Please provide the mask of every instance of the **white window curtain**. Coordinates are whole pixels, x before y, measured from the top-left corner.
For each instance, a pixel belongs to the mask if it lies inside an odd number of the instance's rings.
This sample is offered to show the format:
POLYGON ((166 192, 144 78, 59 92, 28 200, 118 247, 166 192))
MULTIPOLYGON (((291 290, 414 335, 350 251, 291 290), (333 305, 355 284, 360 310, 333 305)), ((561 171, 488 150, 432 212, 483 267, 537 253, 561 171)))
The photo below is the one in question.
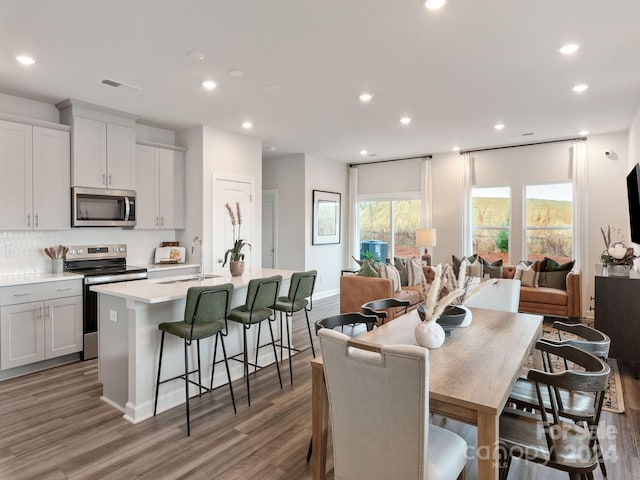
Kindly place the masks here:
POLYGON ((471 197, 473 160, 470 153, 464 153, 461 155, 462 167, 462 207, 462 219, 463 249, 464 255, 472 255, 472 244, 471 219, 471 197))
MULTIPOLYGON (((588 233, 587 200, 586 190, 587 186, 587 161, 586 142, 583 140, 575 140, 572 145, 572 170, 573 192, 573 219, 574 231, 573 254, 575 261, 575 269, 584 268, 586 259, 585 256, 588 251, 588 233)), ((588 282, 583 282, 584 287, 588 282)))
POLYGON ((359 259, 360 257, 359 219, 358 196, 358 168, 352 165, 349 169, 349 214, 348 237, 348 243, 347 256, 345 265, 352 266, 353 264, 352 256, 359 259))
POLYGON ((421 159, 421 224, 422 228, 433 228, 433 211, 432 207, 433 195, 432 183, 431 164, 431 159, 427 157, 421 159))

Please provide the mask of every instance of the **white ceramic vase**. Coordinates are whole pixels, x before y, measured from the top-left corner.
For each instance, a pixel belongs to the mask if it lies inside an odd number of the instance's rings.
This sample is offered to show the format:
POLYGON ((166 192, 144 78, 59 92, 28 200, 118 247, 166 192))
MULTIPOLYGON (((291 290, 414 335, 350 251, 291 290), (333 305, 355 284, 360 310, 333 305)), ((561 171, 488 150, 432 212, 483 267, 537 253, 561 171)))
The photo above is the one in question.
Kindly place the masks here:
POLYGON ((415 335, 417 343, 421 346, 431 349, 439 348, 445 342, 445 330, 435 321, 430 321, 428 322, 420 322, 415 329, 415 335))
POLYGON ((472 319, 472 313, 470 309, 464 305, 455 305, 458 307, 462 309, 466 312, 463 322, 459 325, 460 328, 464 327, 468 327, 471 323, 472 319))

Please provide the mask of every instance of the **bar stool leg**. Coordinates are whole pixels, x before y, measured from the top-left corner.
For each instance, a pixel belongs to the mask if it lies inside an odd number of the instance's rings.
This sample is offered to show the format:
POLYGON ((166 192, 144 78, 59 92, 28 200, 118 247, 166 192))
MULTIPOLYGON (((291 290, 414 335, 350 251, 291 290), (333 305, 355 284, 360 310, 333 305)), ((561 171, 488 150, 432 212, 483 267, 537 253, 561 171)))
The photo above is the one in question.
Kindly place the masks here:
POLYGON ((273 333, 273 331, 270 320, 267 320, 271 336, 272 342, 271 341, 274 355, 275 363, 277 370, 280 386, 282 390, 283 386, 282 381, 279 365, 279 363, 277 357, 277 353, 275 345, 275 341, 273 333))
POLYGON ((201 368, 200 347, 200 339, 197 339, 196 343, 197 345, 197 353, 198 359, 197 357, 198 371, 198 375, 199 393, 199 397, 203 396, 202 395, 202 387, 201 372, 201 368))
POLYGON ((288 351, 288 355, 289 353, 288 359, 290 374, 290 383, 293 384, 293 377, 291 353, 291 338, 289 324, 289 318, 293 319, 292 318, 292 316, 287 315, 285 316, 286 322, 287 339, 288 351))
POLYGON ((283 312, 279 310, 279 318, 280 324, 279 322, 280 340, 280 361, 282 361, 283 357, 283 341, 282 337, 283 331, 283 322, 282 318, 283 312))
MULTIPOLYGON (((218 332, 214 338, 214 354, 213 359, 211 376, 210 385, 210 390, 214 389, 213 388, 214 375, 215 371, 215 367, 217 355, 218 337, 221 334, 218 332)), ((225 360, 226 358, 226 352, 225 354, 225 360)))
POLYGON ((247 341, 247 330, 246 325, 243 329, 243 339, 244 353, 243 357, 244 363, 244 371, 246 382, 247 393, 248 405, 249 406, 251 405, 250 400, 250 395, 249 372, 248 362, 247 341))
POLYGON ((315 358, 316 357, 311 330, 310 323, 308 315, 308 312, 305 307, 305 314, 309 337, 312 350, 313 358, 315 358))
POLYGON ((260 345, 261 327, 262 322, 261 321, 258 325, 258 331, 256 345, 255 361, 254 366, 254 375, 257 371, 258 361, 258 357, 260 345))
POLYGON ((163 330, 161 333, 161 346, 160 350, 158 367, 156 387, 154 407, 154 416, 156 416, 157 410, 158 397, 160 381, 160 377, 162 361, 163 351, 164 339, 165 333, 163 330))
POLYGON ((185 377, 185 388, 186 406, 187 428, 187 435, 190 436, 190 420, 189 397, 189 390, 188 357, 188 348, 187 341, 188 340, 184 339, 184 355, 185 377))
POLYGON ((219 332, 216 336, 216 347, 217 345, 217 338, 220 334, 220 344, 221 342, 223 352, 225 365, 227 373, 228 381, 229 388, 233 406, 234 410, 234 413, 237 413, 235 399, 232 384, 228 362, 224 341, 224 337, 219 332))

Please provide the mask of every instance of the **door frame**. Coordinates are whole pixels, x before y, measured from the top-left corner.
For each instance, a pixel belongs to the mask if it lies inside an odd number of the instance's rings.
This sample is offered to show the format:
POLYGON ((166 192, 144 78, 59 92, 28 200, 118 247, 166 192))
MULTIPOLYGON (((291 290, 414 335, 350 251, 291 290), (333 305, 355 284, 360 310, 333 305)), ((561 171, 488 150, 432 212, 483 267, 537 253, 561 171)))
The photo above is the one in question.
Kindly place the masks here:
MULTIPOLYGON (((274 247, 273 256, 273 269, 278 268, 278 227, 279 223, 278 210, 278 189, 263 189, 262 192, 263 195, 267 194, 272 196, 274 208, 273 213, 273 227, 272 225, 273 238, 272 239, 274 247)), ((262 223, 264 223, 264 216, 262 219, 262 223)), ((264 208, 264 201, 261 206, 264 208)))

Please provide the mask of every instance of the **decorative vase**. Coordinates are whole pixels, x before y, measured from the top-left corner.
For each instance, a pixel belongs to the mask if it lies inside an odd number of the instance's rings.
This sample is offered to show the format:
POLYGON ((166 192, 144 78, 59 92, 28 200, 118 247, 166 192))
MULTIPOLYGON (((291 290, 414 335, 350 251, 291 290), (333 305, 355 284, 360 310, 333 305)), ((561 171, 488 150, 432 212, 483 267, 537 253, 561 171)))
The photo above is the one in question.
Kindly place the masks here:
POLYGON ((464 305, 460 304, 462 305, 457 305, 457 306, 462 309, 466 312, 463 322, 458 326, 462 328, 467 327, 471 324, 472 318, 472 313, 470 309, 464 305))
POLYGON ((441 325, 434 321, 427 322, 421 322, 415 326, 415 337, 418 344, 423 347, 433 349, 441 347, 445 340, 445 332, 441 325))
POLYGON ((242 276, 244 272, 244 269, 245 263, 241 261, 235 262, 231 261, 229 265, 230 265, 230 272, 232 276, 242 276))
POLYGON ((606 269, 608 276, 629 276, 630 270, 630 265, 626 265, 624 264, 620 265, 614 264, 607 264, 606 269))

